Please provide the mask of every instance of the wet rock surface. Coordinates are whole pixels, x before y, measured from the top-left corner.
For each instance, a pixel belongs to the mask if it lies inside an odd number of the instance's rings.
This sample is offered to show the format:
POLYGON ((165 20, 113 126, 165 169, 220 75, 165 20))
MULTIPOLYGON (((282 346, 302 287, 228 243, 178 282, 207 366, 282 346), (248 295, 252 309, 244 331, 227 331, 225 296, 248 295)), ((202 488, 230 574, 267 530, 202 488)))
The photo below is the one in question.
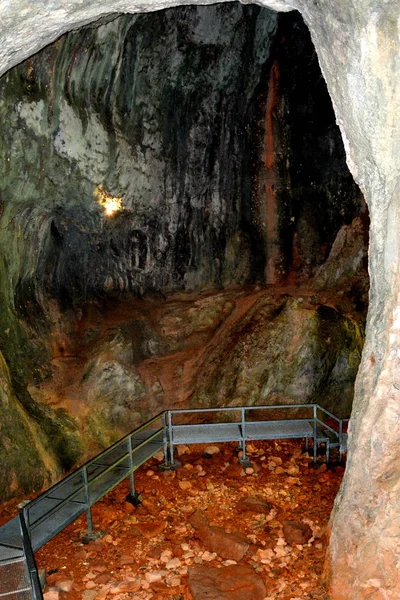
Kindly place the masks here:
MULTIPOLYGON (((168 301, 117 301, 102 311, 92 305, 82 306, 79 318, 65 323, 63 333, 54 333, 52 341, 52 374, 39 384, 29 386, 29 393, 44 413, 45 423, 50 422, 50 414, 57 415, 48 431, 61 431, 58 438, 53 434, 53 443, 57 441, 67 468, 96 453, 165 408, 170 408, 318 402, 340 416, 349 416, 354 379, 361 353, 363 338, 362 316, 349 317, 330 305, 314 306, 314 290, 293 290, 249 289, 238 292, 222 292, 198 297, 180 296, 168 301), (136 336, 135 324, 138 320, 153 332, 147 351, 139 354, 140 340, 136 336), (181 332, 188 312, 191 316, 187 337, 181 332), (222 314, 219 307, 230 307, 222 314)), ((35 464, 33 480, 29 470, 24 471, 40 490, 45 479, 61 473, 52 450, 45 451, 45 435, 37 457, 31 451, 27 465, 35 464), (39 467, 44 455, 51 470, 43 473, 39 467)), ((5 483, 1 493, 17 493, 9 483, 12 469, 3 473, 5 483)), ((203 450, 211 461, 217 449, 210 446, 203 450)), ((7 373, 4 388, 12 396, 12 384, 7 373)), ((9 406, 6 402, 3 406, 4 420, 9 406)), ((238 465, 229 465, 232 472, 238 471, 238 465)), ((14 412, 12 419, 23 418, 14 412)), ((24 436, 21 449, 29 437, 24 436)))

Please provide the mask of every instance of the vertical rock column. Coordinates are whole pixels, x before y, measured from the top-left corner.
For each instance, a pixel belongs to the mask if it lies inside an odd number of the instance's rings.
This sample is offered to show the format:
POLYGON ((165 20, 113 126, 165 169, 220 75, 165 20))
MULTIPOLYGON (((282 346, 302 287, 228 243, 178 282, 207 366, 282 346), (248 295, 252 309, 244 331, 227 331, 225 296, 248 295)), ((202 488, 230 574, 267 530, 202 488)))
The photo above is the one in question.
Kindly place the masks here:
POLYGON ((400 27, 396 3, 386 3, 383 7, 363 1, 355 10, 347 3, 334 2, 320 10, 303 1, 301 9, 311 31, 345 143, 348 163, 366 198, 371 216, 369 266, 371 282, 369 312, 364 350, 357 381, 350 429, 348 462, 345 477, 333 511, 329 560, 331 600, 394 600, 399 598, 400 582, 400 350, 400 248, 399 243, 400 221, 400 125, 400 27))

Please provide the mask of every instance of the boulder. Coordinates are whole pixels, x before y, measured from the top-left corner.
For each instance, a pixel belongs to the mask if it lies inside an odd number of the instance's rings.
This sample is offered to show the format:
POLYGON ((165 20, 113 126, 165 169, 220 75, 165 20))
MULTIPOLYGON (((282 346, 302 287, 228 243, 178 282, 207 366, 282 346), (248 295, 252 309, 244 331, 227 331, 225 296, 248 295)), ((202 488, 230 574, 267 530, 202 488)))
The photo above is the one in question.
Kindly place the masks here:
POLYGON ((197 510, 190 519, 190 523, 195 530, 195 535, 204 545, 210 552, 214 552, 224 559, 228 559, 240 561, 247 552, 249 545, 246 538, 236 533, 228 533, 220 527, 214 526, 210 526, 206 517, 201 510, 197 510))
POLYGON ((218 344, 211 346, 201 361, 191 402, 193 406, 225 406, 227 399, 235 399, 235 404, 319 403, 336 414, 350 415, 354 388, 354 382, 360 360, 363 343, 363 331, 361 326, 355 321, 329 306, 305 307, 301 301, 291 298, 276 303, 270 295, 260 297, 234 325, 219 335, 218 344))
POLYGON ((259 514, 266 514, 270 512, 274 507, 272 504, 259 498, 255 497, 247 497, 240 500, 236 506, 236 510, 240 512, 251 512, 259 514))
POLYGON ((188 574, 189 576, 189 588, 194 600, 264 600, 266 593, 266 586, 261 576, 257 574, 253 568, 247 565, 232 565, 219 568, 213 568, 208 566, 198 565, 194 565, 189 568, 188 574))
POLYGON ((290 545, 302 545, 308 542, 313 535, 313 533, 309 525, 305 523, 301 522, 293 521, 285 521, 283 527, 283 531, 286 542, 290 545))

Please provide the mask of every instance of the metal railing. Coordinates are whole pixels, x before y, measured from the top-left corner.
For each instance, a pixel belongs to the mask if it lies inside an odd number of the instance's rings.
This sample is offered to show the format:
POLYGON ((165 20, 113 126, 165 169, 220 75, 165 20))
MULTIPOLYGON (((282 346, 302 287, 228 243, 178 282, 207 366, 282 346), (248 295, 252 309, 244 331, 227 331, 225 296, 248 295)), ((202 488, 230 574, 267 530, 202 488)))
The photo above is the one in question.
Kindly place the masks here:
POLYGON ((324 443, 328 460, 330 448, 337 446, 342 454, 344 437, 343 428, 343 422, 348 420, 339 418, 317 404, 289 404, 285 405, 246 406, 221 408, 183 409, 171 410, 166 412, 168 455, 165 451, 166 460, 164 468, 177 468, 179 464, 174 457, 174 446, 184 443, 189 444, 234 441, 239 442, 242 453, 241 462, 246 463, 248 459, 246 451, 246 442, 253 440, 295 438, 305 438, 307 447, 309 439, 313 439, 313 458, 316 462, 318 444, 324 443), (213 417, 212 420, 203 418, 209 414, 213 417), (216 423, 215 415, 219 415, 216 423))
POLYGON ((160 450, 164 451, 164 469, 173 469, 180 465, 174 458, 175 445, 182 443, 189 444, 237 441, 242 451, 241 463, 247 463, 246 443, 251 440, 298 438, 313 439, 313 457, 316 461, 318 443, 325 442, 328 461, 330 447, 337 446, 341 455, 347 448, 347 419, 340 419, 316 403, 291 405, 257 406, 171 410, 160 413, 92 459, 23 507, 18 516, 0 529, 0 600, 44 600, 33 554, 80 515, 86 512, 87 524, 87 536, 90 540, 94 536, 91 507, 126 478, 130 480, 130 498, 135 499, 134 471, 160 450), (204 418, 209 412, 212 420, 204 418))
POLYGON ((0 529, 0 600, 42 600, 42 593, 33 553, 49 541, 70 523, 82 514, 86 512, 87 524, 87 537, 94 537, 91 507, 126 478, 130 479, 130 496, 135 498, 134 471, 166 445, 165 413, 163 412, 133 431, 47 490, 35 499, 24 506, 17 517, 0 529), (7 538, 11 539, 13 543, 8 543, 7 538))

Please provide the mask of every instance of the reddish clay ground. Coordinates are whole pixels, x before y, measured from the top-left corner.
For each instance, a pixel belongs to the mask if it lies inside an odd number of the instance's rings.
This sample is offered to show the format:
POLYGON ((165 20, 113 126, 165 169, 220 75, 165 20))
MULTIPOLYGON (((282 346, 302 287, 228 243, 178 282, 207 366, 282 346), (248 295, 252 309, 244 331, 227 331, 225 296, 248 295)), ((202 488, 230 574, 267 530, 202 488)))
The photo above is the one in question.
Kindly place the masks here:
MULTIPOLYGON (((218 525, 226 531, 240 534, 247 539, 250 547, 240 563, 252 566, 265 582, 267 600, 296 600, 305 599, 324 600, 328 598, 320 579, 327 545, 326 529, 335 497, 344 471, 341 467, 329 468, 322 462, 315 469, 297 441, 259 442, 249 446, 252 468, 244 472, 238 461, 234 444, 221 444, 218 453, 209 458, 203 455, 205 446, 179 447, 183 467, 176 472, 160 472, 157 468, 160 460, 152 459, 135 474, 136 486, 144 502, 136 508, 126 502, 128 483, 123 483, 93 508, 94 527, 107 534, 85 546, 80 539, 85 532, 85 517, 80 517, 36 554, 38 567, 46 570, 48 582, 46 596, 47 600, 164 600, 188 600, 192 598, 188 585, 188 568, 195 564, 206 564, 213 567, 235 563, 213 553, 196 538, 196 532, 189 523, 190 515, 197 509, 202 509, 212 525, 218 525), (311 540, 303 544, 288 543, 282 530, 287 520, 308 524, 312 532, 311 540), (239 501, 251 497, 266 501, 272 505, 265 512, 238 512, 237 507, 239 501)), ((3 507, 2 522, 13 509, 9 504, 3 507)))

